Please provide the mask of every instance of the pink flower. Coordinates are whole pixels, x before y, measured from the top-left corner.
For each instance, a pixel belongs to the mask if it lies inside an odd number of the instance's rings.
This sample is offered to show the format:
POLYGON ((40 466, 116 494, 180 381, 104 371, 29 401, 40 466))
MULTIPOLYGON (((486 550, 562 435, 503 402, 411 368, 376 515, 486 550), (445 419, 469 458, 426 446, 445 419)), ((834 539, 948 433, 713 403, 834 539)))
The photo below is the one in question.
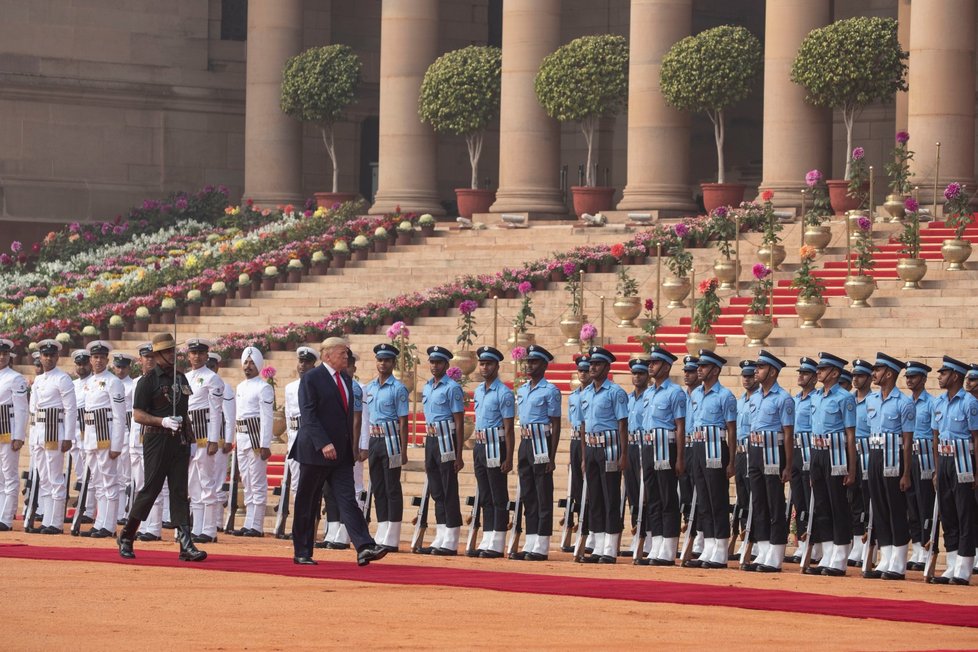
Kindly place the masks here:
POLYGON ((905 145, 909 140, 910 137, 908 132, 904 131, 899 131, 896 135, 896 142, 901 145, 905 145))
POLYGON ((4 253, 0 253, 0 265, 10 265, 13 260, 8 254, 4 253))
POLYGON ((919 208, 919 204, 917 200, 912 197, 909 197, 905 200, 904 205, 905 211, 912 213, 916 213, 919 208))
POLYGON ((527 354, 527 351, 525 347, 517 346, 512 349, 510 353, 511 357, 514 361, 517 361, 525 359, 527 354))
POLYGON ((447 376, 456 382, 460 382, 463 375, 462 370, 458 367, 454 366, 449 368, 446 372, 447 376))
POLYGON ((715 217, 722 218, 726 218, 728 214, 728 210, 726 206, 719 206, 714 209, 713 214, 715 217))
POLYGON ((806 175, 805 180, 809 188, 813 188, 817 185, 822 181, 823 177, 822 173, 818 169, 814 169, 809 171, 806 175))
POLYGON ((401 337, 407 338, 410 334, 409 330, 403 321, 396 321, 388 328, 386 334, 388 338, 392 340, 401 337))
POLYGON ((683 238, 688 235, 690 230, 688 225, 681 223, 677 223, 674 227, 674 232, 678 237, 683 238))
POLYGON ((595 326, 591 323, 585 322, 581 328, 580 335, 580 339, 585 341, 589 341, 593 339, 597 334, 597 330, 595 326))
POLYGON ((570 277, 576 272, 576 266, 572 261, 568 261, 563 264, 563 271, 566 276, 570 277))
POLYGON ((517 287, 519 293, 524 296, 532 292, 533 288, 532 284, 527 281, 522 281, 517 287))
POLYGON ((460 313, 464 315, 468 315, 472 313, 477 309, 478 305, 477 301, 471 300, 464 300, 459 304, 458 309, 460 313))
POLYGON ((960 184, 956 182, 951 182, 946 188, 944 192, 945 199, 948 201, 951 201, 958 198, 961 192, 962 188, 960 184))
POLYGON ((761 197, 763 201, 768 202, 772 199, 774 195, 773 191, 769 190, 765 190, 761 193, 761 197))
POLYGON ((866 216, 860 216, 857 221, 858 228, 863 231, 869 231, 871 227, 871 223, 870 219, 866 216))
POLYGON ((646 298, 644 306, 646 311, 652 312, 654 310, 655 306, 653 299, 649 298, 646 298))
POLYGON ((853 149, 851 158, 854 160, 860 160, 864 158, 865 152, 864 147, 857 147, 853 149))
POLYGON ((22 242, 16 240, 11 243, 10 248, 13 253, 18 253, 22 250, 23 246, 22 242))
POLYGON ((758 280, 762 280, 771 274, 771 270, 767 266, 762 263, 756 263, 753 267, 753 273, 754 277, 758 280))
POLYGON ((267 381, 270 381, 274 379, 276 375, 276 369, 271 366, 264 366, 260 372, 261 378, 267 381))

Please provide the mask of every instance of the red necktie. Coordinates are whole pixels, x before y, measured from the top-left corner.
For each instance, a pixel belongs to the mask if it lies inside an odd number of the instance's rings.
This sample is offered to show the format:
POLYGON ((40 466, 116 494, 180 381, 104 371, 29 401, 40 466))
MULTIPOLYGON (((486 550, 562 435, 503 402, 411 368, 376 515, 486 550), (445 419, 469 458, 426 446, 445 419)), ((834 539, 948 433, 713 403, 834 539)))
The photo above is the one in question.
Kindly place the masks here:
POLYGON ((345 389, 345 385, 338 370, 335 374, 335 379, 338 386, 341 398, 342 403, 345 410, 348 411, 348 406, 346 394, 345 389))

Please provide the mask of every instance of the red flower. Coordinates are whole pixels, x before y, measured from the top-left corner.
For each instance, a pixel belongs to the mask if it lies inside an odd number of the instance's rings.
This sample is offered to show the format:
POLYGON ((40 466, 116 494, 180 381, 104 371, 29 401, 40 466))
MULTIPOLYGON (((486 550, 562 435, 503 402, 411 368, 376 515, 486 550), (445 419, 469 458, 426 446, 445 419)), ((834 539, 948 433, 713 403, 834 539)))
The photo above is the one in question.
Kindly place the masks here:
POLYGON ((620 243, 617 243, 611 246, 610 251, 611 255, 617 259, 621 259, 625 253, 625 249, 624 245, 620 243))
POLYGON ((767 190, 766 190, 762 192, 761 196, 763 201, 769 201, 773 198, 774 194, 773 191, 767 190))
POLYGON ((654 301, 650 298, 646 298, 644 306, 646 311, 652 312, 653 311, 655 306, 654 301))

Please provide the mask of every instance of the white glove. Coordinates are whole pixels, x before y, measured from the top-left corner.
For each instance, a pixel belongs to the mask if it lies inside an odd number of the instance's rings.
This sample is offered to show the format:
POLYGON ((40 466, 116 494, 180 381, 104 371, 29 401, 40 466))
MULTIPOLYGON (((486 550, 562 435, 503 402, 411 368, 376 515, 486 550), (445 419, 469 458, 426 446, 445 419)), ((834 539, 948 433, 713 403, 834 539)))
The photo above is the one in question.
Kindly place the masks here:
POLYGON ((171 417, 164 417, 162 420, 162 427, 175 431, 179 430, 181 427, 181 423, 182 419, 171 417))

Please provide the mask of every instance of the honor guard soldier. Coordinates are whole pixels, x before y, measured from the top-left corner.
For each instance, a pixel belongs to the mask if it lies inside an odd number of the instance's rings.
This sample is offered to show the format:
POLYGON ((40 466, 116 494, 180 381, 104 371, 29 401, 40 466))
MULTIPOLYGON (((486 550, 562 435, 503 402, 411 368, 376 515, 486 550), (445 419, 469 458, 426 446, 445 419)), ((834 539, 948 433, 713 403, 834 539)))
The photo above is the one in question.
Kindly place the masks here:
POLYGON ((511 558, 539 561, 547 560, 553 525, 553 480, 554 462, 559 440, 561 409, 561 396, 557 387, 545 379, 544 374, 553 356, 541 346, 535 344, 528 346, 525 361, 528 378, 517 390, 516 400, 520 426, 521 441, 518 452, 518 472, 525 519, 525 541, 522 555, 518 552, 512 554, 511 558))
MULTIPOLYGON (((95 476, 97 472, 92 450, 86 447, 84 411, 86 382, 92 373, 91 355, 87 349, 79 349, 71 352, 71 357, 74 364, 76 377, 73 381, 77 409, 76 416, 77 430, 70 454, 79 490, 87 473, 89 477, 89 485, 84 505, 79 504, 77 508, 82 509, 82 515, 79 522, 85 524, 94 523, 94 517, 96 510, 95 476)), ((71 483, 71 478, 66 476, 66 482, 71 483)))
POLYGON ((284 412, 286 422, 287 444, 286 460, 289 470, 289 488, 293 501, 297 490, 299 470, 299 463, 288 455, 291 451, 297 435, 300 423, 300 412, 298 396, 298 391, 301 377, 315 366, 319 359, 318 355, 312 347, 302 346, 295 351, 297 360, 296 367, 297 379, 285 385, 284 392, 285 403, 284 412))
POLYGON ((376 361, 377 377, 368 383, 364 391, 365 413, 369 426, 368 469, 378 525, 374 540, 389 552, 397 552, 400 540, 403 515, 402 468, 407 461, 409 400, 409 390, 392 374, 400 351, 390 343, 380 343, 373 348, 376 361))
POLYGON ((646 487, 649 541, 651 546, 645 559, 640 560, 641 565, 674 566, 678 547, 681 511, 677 477, 685 474, 685 432, 687 396, 681 387, 670 380, 671 368, 677 357, 664 348, 656 347, 651 350, 649 368, 652 383, 644 395, 644 413, 643 428, 646 434, 642 457, 649 462, 646 466, 646 487))
POLYGON ((585 424, 584 442, 585 446, 584 469, 588 490, 586 505, 588 529, 595 533, 594 554, 582 559, 586 563, 616 563, 622 527, 620 504, 622 471, 627 465, 628 398, 625 390, 607 378, 612 364, 617 358, 606 348, 595 346, 589 349, 591 384, 582 392, 581 406, 585 424))
POLYGON ((149 515, 165 481, 169 484, 170 514, 176 527, 175 538, 180 547, 179 560, 184 561, 203 561, 208 554, 195 548, 191 534, 187 481, 190 458, 191 435, 188 422, 188 400, 192 390, 184 375, 175 369, 176 355, 174 338, 168 332, 154 336, 152 343, 155 366, 145 374, 136 387, 133 400, 134 422, 141 424, 146 474, 144 486, 137 494, 126 522, 117 540, 121 558, 134 559, 133 540, 141 521, 149 515))
MULTIPOLYGON (((218 450, 214 457, 215 485, 217 489, 218 508, 217 531, 223 531, 224 517, 224 511, 228 501, 228 496, 225 482, 228 478, 228 458, 232 451, 235 441, 236 415, 236 394, 234 388, 222 378, 224 387, 222 395, 222 430, 218 442, 218 450)), ((209 351, 207 364, 208 368, 217 373, 223 360, 220 354, 209 351)))
POLYGON ((189 399, 189 412, 190 426, 194 441, 191 447, 191 460, 188 481, 192 520, 192 533, 195 543, 210 543, 215 541, 219 514, 218 497, 214 466, 223 424, 223 400, 224 382, 206 365, 211 344, 209 340, 197 337, 187 341, 188 357, 191 369, 185 374, 193 392, 189 399))
POLYGON ((84 399, 85 447, 91 456, 93 467, 93 481, 97 503, 97 508, 95 524, 87 534, 93 538, 105 538, 114 537, 119 501, 118 467, 125 434, 126 414, 125 389, 117 377, 108 370, 108 355, 113 348, 108 342, 97 340, 90 343, 87 348, 91 357, 93 373, 85 379, 84 399))
POLYGON ((873 541, 864 540, 867 536, 870 511, 870 496, 868 480, 869 446, 870 429, 867 400, 871 392, 872 365, 868 360, 857 359, 852 362, 852 382, 856 404, 855 440, 857 456, 857 481, 848 487, 847 496, 850 506, 850 516, 852 528, 853 544, 848 557, 848 566, 861 566, 865 550, 871 549, 876 537, 873 532, 873 541))
POLYGON ((64 472, 64 454, 69 451, 76 437, 77 427, 77 407, 74 387, 69 376, 57 366, 62 345, 55 340, 46 339, 37 344, 43 373, 35 379, 31 389, 30 410, 34 417, 34 424, 30 431, 29 443, 34 466, 39 479, 39 493, 38 510, 43 512, 44 517, 41 528, 34 530, 43 534, 63 534, 66 493, 66 478, 64 472))
POLYGON ((964 383, 964 390, 976 398, 978 398, 978 364, 973 363, 969 365, 969 369, 966 375, 964 383))
POLYGON ((839 375, 838 384, 843 390, 847 392, 851 392, 853 388, 853 375, 850 371, 843 369, 839 375))
MULTIPOLYGON (((570 493, 573 504, 570 514, 572 518, 576 514, 579 521, 581 514, 581 504, 583 485, 583 446, 581 438, 583 433, 583 417, 580 406, 581 394, 591 381, 589 370, 590 364, 587 355, 581 354, 575 361, 579 386, 571 391, 568 397, 568 418, 571 428, 569 472, 570 493)), ((589 534, 585 549, 593 549, 593 534, 589 534)), ((562 547, 563 552, 573 552, 573 546, 562 547)), ((567 527, 573 531, 573 522, 567 527)))
MULTIPOLYGON (((810 465, 811 461, 812 415, 812 399, 816 384, 817 361, 808 357, 802 357, 799 362, 797 381, 800 391, 793 397, 795 418, 793 437, 794 450, 792 460, 790 485, 791 501, 795 515, 795 524, 799 544, 794 554, 786 560, 799 564, 809 545, 815 545, 804 538, 808 525, 811 490, 810 465)), ((811 558, 817 560, 821 558, 821 546, 813 547, 811 558)))
MULTIPOLYGON (((925 388, 927 376, 933 369, 927 365, 917 361, 908 361, 906 365, 905 380, 915 408, 915 422, 912 446, 913 450, 911 469, 911 489, 908 493, 909 507, 908 511, 913 549, 907 569, 923 571, 927 552, 923 546, 930 534, 932 524, 931 520, 935 496, 934 492, 933 477, 935 468, 932 422, 934 405, 936 400, 925 388)), ((931 546, 936 546, 937 542, 931 542, 931 546)))
MULTIPOLYGON (((737 400, 737 450, 735 460, 735 474, 736 502, 734 510, 734 520, 737 524, 742 538, 745 534, 750 504, 750 482, 748 476, 748 451, 751 429, 751 409, 750 400, 758 388, 755 360, 742 360, 740 364, 741 374, 741 382, 744 392, 737 400)), ((736 559, 741 560, 741 553, 738 553, 736 559)), ((746 539, 744 539, 740 548, 743 549, 746 539)))
POLYGON ((704 547, 699 559, 688 565, 710 568, 723 568, 727 566, 730 531, 729 512, 729 479, 734 476, 733 460, 736 450, 736 400, 732 393, 721 385, 718 380, 720 371, 727 361, 713 351, 700 349, 698 374, 702 384, 693 390, 690 399, 694 429, 688 462, 698 497, 698 507, 703 506, 703 513, 696 515, 704 534, 704 547))
MULTIPOLYGON (((142 489, 145 483, 145 471, 142 426, 133 417, 129 443, 131 470, 133 486, 133 503, 137 493, 142 489)), ((164 479, 164 486, 155 501, 145 522, 141 523, 135 537, 139 541, 161 541, 163 505, 164 500, 168 500, 168 488, 164 479)), ((150 375, 156 364, 153 352, 152 342, 144 342, 138 346, 137 350, 140 360, 142 374, 135 382, 133 393, 133 401, 135 401, 136 387, 150 375)))
POLYGON ((768 351, 761 350, 756 360, 756 376, 760 386, 751 398, 751 427, 749 457, 748 461, 752 507, 751 533, 758 546, 756 561, 744 560, 741 566, 746 570, 773 573, 781 571, 788 534, 784 484, 790 482, 794 449, 793 440, 795 403, 793 397, 778 384, 778 376, 786 364, 768 351))
POLYGON ((229 533, 235 536, 262 537, 264 533, 264 520, 268 490, 267 471, 267 461, 270 457, 273 426, 274 388, 259 375, 265 363, 261 353, 256 347, 246 347, 241 356, 241 363, 246 380, 238 384, 236 391, 236 449, 238 466, 244 490, 244 500, 246 508, 246 515, 242 529, 229 533))
POLYGON ((25 442, 28 420, 28 386, 24 377, 12 368, 11 361, 14 343, 7 339, 0 339, 0 532, 11 530, 17 507, 19 483, 18 468, 19 452, 25 442))
POLYGON ((844 577, 852 539, 849 505, 846 498, 846 487, 856 482, 855 439, 856 410, 854 396, 838 386, 838 379, 847 362, 830 353, 820 353, 816 377, 823 387, 812 396, 812 438, 811 479, 814 496, 814 513, 809 515, 812 520, 812 540, 808 544, 821 543, 823 555, 819 566, 806 568, 805 573, 844 577))
POLYGON ((910 532, 907 517, 907 492, 911 485, 910 469, 912 460, 911 445, 915 423, 915 413, 913 400, 895 387, 898 376, 905 366, 903 362, 883 353, 877 353, 873 369, 873 381, 880 389, 870 394, 867 400, 867 411, 870 423, 869 489, 873 513, 873 529, 880 546, 880 560, 875 570, 866 572, 872 578, 878 573, 886 580, 902 580, 905 576, 910 532))
POLYGON ((440 345, 427 348, 429 367, 432 377, 424 385, 422 399, 427 431, 425 446, 425 465, 430 495, 435 504, 436 526, 436 536, 430 547, 421 548, 420 553, 447 556, 456 555, 462 521, 459 500, 458 474, 464 465, 461 454, 463 439, 464 396, 462 388, 446 374, 453 353, 440 345))
MULTIPOLYGON (((646 512, 647 503, 638 504, 643 501, 647 501, 647 497, 641 497, 640 486, 643 482, 642 467, 643 462, 642 445, 644 434, 644 394, 649 385, 649 361, 645 358, 632 358, 628 363, 632 375, 633 391, 628 394, 628 465, 624 471, 624 486, 630 509, 633 549, 643 533, 636 532, 639 522, 639 508, 646 512)), ((645 518, 641 522, 645 527, 645 518)))
POLYGON ((136 358, 128 353, 113 353, 111 371, 122 383, 125 394, 126 416, 121 454, 117 462, 117 479, 119 495, 119 509, 117 515, 116 522, 120 525, 124 524, 131 502, 135 495, 135 491, 132 486, 132 479, 130 451, 130 433, 132 426, 132 401, 135 384, 130 375, 131 367, 136 358))
POLYGON ((498 377, 499 365, 504 358, 501 352, 491 346, 482 346, 477 351, 480 372, 485 380, 474 390, 475 424, 473 455, 473 468, 478 487, 479 504, 476 509, 481 510, 483 537, 476 550, 469 551, 471 555, 486 558, 502 558, 509 518, 508 506, 509 502, 507 475, 512 469, 515 450, 514 422, 515 418, 515 401, 513 393, 498 377))
MULTIPOLYGON (((683 380, 686 397, 685 442, 684 458, 687 463, 690 458, 689 450, 692 445, 692 434, 694 427, 691 409, 690 396, 694 389, 700 385, 701 381, 698 375, 699 360, 696 356, 688 355, 683 358, 683 380)), ((692 550, 694 555, 698 556, 703 550, 704 538, 701 526, 701 517, 697 516, 694 523, 689 523, 694 495, 694 488, 692 476, 687 465, 685 472, 679 474, 678 480, 681 505, 686 525, 683 532, 690 526, 694 527, 696 532, 692 550)), ((698 512, 702 513, 701 504, 696 507, 698 512)))
POLYGON ((975 477, 974 443, 978 435, 978 400, 963 390, 962 383, 968 371, 967 364, 945 355, 939 372, 939 386, 946 391, 937 398, 934 408, 932 427, 937 435, 938 462, 936 484, 937 498, 940 502, 940 516, 946 547, 946 570, 942 575, 931 579, 934 583, 968 585, 973 571, 976 541, 976 510, 974 489, 975 477))

